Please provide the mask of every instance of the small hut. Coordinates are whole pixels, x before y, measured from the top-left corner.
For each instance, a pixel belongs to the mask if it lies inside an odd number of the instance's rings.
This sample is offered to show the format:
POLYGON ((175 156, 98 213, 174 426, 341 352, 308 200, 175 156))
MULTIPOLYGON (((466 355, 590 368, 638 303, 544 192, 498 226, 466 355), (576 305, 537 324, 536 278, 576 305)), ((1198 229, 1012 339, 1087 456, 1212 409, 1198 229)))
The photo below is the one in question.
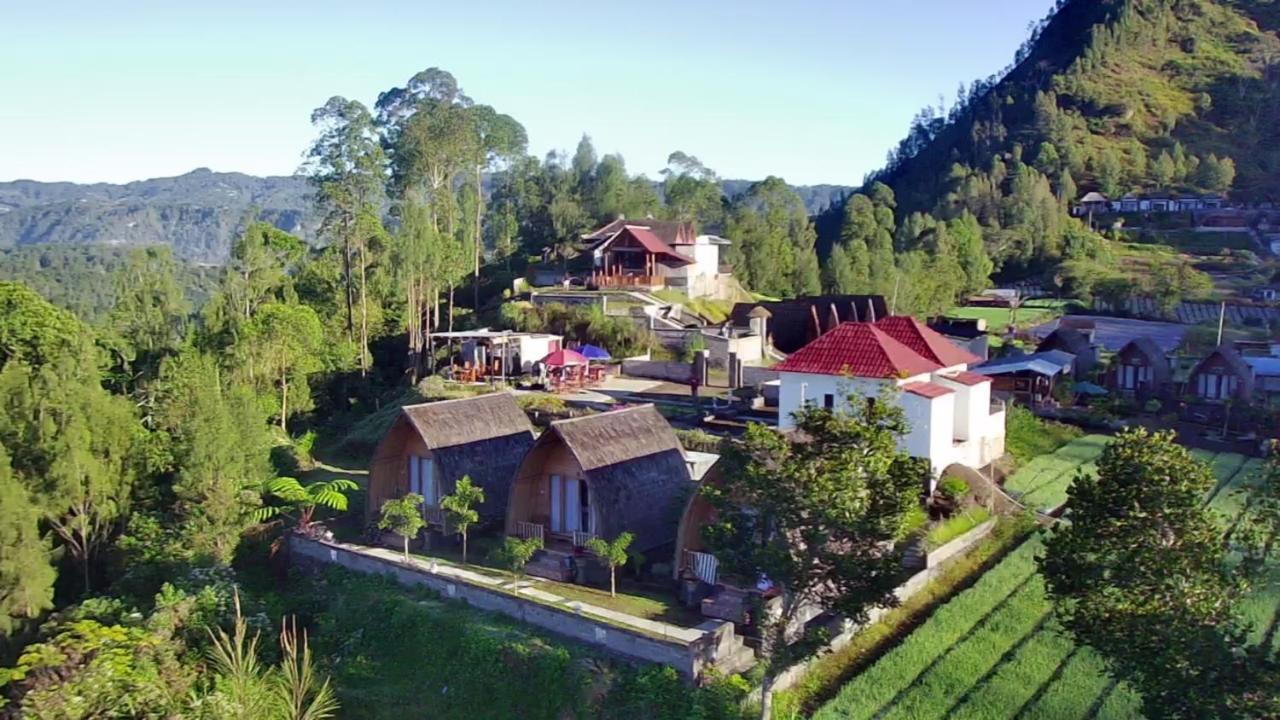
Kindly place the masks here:
POLYGON ((1166 397, 1171 389, 1172 373, 1170 361, 1159 345, 1149 337, 1136 337, 1119 350, 1112 358, 1106 377, 1107 385, 1113 392, 1142 399, 1166 397))
POLYGON ((543 538, 547 552, 566 554, 584 546, 591 536, 612 539, 626 531, 634 534, 633 549, 644 552, 673 542, 683 502, 692 488, 690 469, 681 446, 669 424, 651 404, 553 423, 526 455, 512 484, 507 513, 507 533, 514 536, 543 538))
POLYGON ((510 393, 502 392, 470 398, 405 406, 376 449, 371 465, 366 513, 371 519, 377 516, 384 501, 413 492, 424 496, 424 513, 429 521, 440 522, 443 515, 438 506, 440 498, 453 492, 456 481, 465 475, 485 491, 485 502, 478 508, 484 522, 501 522, 505 515, 511 480, 524 455, 534 445, 534 435, 527 417, 510 393))

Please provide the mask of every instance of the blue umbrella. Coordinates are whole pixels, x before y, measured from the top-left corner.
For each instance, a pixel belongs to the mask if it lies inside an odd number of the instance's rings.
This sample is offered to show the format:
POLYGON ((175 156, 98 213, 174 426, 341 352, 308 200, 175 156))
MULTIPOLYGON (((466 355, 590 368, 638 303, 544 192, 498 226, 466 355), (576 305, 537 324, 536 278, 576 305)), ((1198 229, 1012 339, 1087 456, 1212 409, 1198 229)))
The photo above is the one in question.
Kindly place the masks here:
POLYGON ((589 360, 610 360, 611 356, 609 352, 602 348, 594 345, 586 344, 578 348, 578 352, 584 357, 589 360))

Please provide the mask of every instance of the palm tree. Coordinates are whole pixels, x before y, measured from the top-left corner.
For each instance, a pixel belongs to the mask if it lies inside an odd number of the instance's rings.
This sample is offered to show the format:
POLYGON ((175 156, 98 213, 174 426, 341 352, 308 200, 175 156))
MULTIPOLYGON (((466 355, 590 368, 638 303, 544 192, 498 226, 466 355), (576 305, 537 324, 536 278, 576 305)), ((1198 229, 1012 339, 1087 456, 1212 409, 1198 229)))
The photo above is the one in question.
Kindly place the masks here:
POLYGON ((322 507, 341 512, 348 509, 347 493, 358 489, 358 484, 348 479, 337 479, 317 482, 304 486, 294 477, 278 477, 265 483, 262 489, 263 495, 282 502, 282 504, 265 505, 254 512, 254 521, 261 523, 278 516, 291 517, 291 513, 296 513, 295 521, 298 528, 305 529, 312 523, 316 508, 322 507))

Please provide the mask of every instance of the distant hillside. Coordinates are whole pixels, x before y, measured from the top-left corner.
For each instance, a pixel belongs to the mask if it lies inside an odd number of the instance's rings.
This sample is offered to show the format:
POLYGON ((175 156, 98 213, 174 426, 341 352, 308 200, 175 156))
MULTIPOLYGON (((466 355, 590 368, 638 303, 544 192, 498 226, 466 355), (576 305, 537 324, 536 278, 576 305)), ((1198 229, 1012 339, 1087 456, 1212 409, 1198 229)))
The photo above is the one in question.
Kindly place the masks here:
POLYGON ((179 258, 195 262, 220 263, 228 256, 233 235, 252 210, 283 229, 312 240, 315 228, 307 181, 300 177, 255 177, 238 173, 216 173, 203 168, 181 176, 140 181, 123 185, 59 183, 20 181, 0 183, 0 248, 41 244, 72 245, 123 245, 170 244, 179 258))
MULTIPOLYGON (((0 183, 0 249, 34 245, 61 245, 65 246, 170 244, 179 258, 195 263, 221 263, 228 256, 232 239, 252 210, 261 218, 309 241, 315 241, 317 221, 306 179, 299 176, 256 177, 239 173, 217 173, 202 168, 178 177, 150 179, 121 185, 105 184, 45 183, 23 180, 0 183)), ((796 188, 812 214, 821 211, 852 189, 825 185, 796 188)), ((730 197, 746 190, 751 181, 725 180, 722 185, 730 197)))
POLYGON ((1274 0, 1063 0, 1055 14, 1039 25, 1007 71, 970 87, 950 110, 927 109, 920 114, 884 170, 871 176, 896 190, 900 211, 947 211, 957 197, 974 192, 963 186, 978 172, 1001 178, 993 163, 1028 162, 1052 180, 1059 195, 1097 189, 1114 196, 1133 191, 1221 191, 1229 184, 1232 197, 1250 202, 1280 199, 1280 98, 1280 8, 1274 0))

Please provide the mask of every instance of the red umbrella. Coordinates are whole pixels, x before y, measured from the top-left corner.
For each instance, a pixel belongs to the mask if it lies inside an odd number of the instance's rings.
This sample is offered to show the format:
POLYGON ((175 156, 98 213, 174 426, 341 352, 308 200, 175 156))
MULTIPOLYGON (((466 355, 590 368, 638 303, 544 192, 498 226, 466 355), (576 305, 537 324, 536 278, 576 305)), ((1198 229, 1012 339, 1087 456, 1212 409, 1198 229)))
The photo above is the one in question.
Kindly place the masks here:
POLYGON ((540 361, 551 368, 582 365, 588 365, 588 359, 581 354, 573 350, 563 349, 551 353, 540 361))

